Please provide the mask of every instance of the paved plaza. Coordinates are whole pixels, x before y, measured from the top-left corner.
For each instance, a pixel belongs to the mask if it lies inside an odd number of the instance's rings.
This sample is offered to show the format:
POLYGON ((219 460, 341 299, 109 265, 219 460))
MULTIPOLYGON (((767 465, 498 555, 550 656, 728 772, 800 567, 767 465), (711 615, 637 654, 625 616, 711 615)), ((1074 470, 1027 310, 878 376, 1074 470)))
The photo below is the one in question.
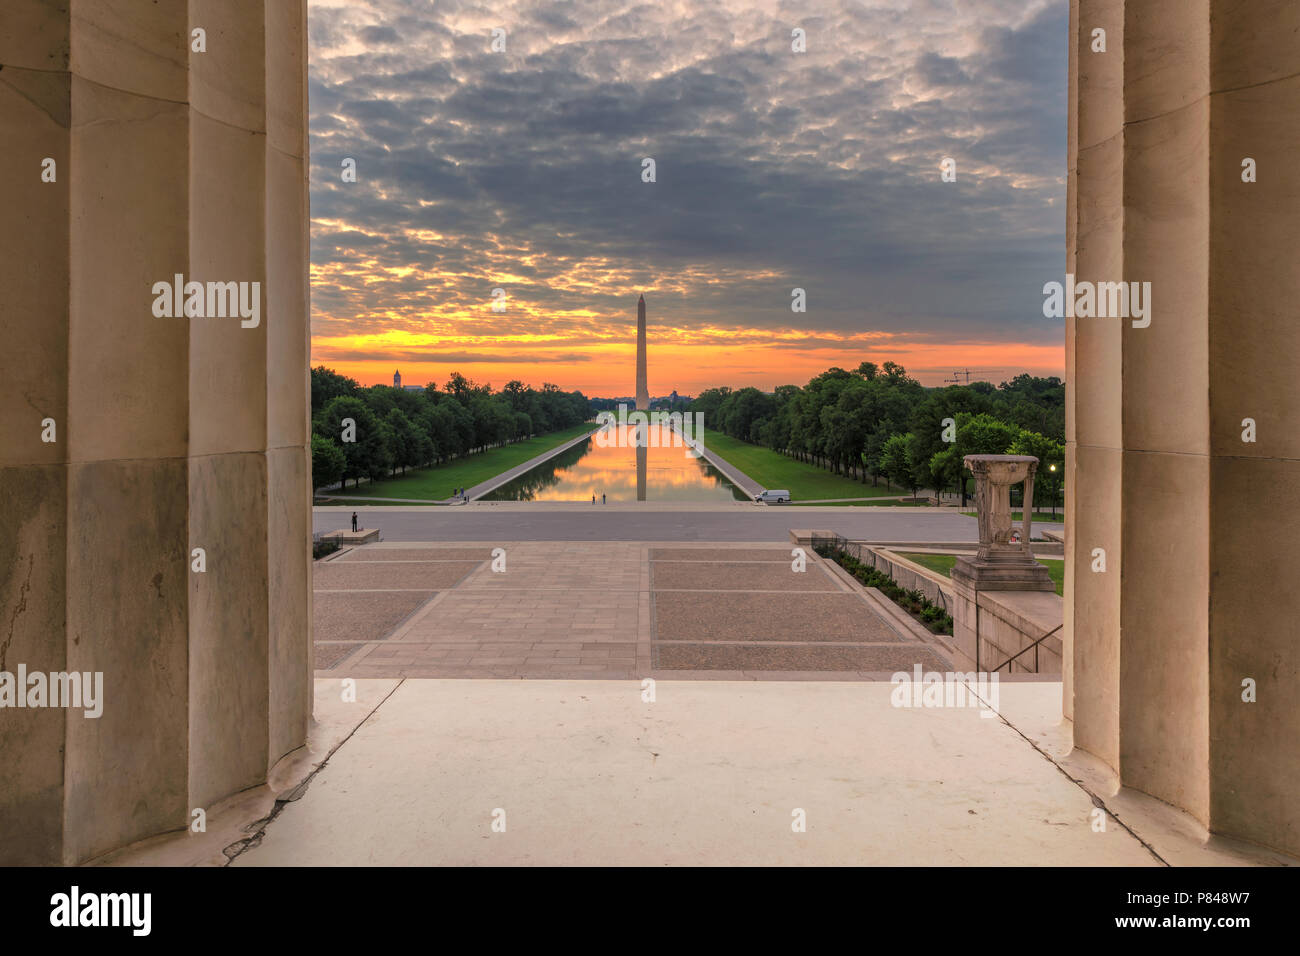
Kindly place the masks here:
POLYGON ((454 678, 629 679, 650 676, 716 679, 873 679, 920 664, 929 670, 949 667, 941 645, 930 642, 879 599, 809 552, 805 571, 793 571, 791 546, 716 543, 664 548, 653 542, 519 542, 495 545, 377 544, 354 548, 315 565, 315 643, 317 676, 454 678), (505 570, 494 570, 493 551, 499 547, 505 570))
POLYGON ((951 670, 943 648, 889 602, 810 552, 805 571, 794 571, 789 541, 534 541, 522 537, 498 541, 390 541, 350 548, 315 564, 315 714, 309 744, 277 765, 269 782, 213 808, 205 835, 165 835, 102 860, 106 864, 327 865, 798 865, 1292 865, 1295 861, 1256 847, 1207 837, 1181 813, 1134 790, 1117 791, 1108 768, 1072 747, 1056 680, 1007 680, 958 706, 901 706, 889 677, 901 669, 951 670))

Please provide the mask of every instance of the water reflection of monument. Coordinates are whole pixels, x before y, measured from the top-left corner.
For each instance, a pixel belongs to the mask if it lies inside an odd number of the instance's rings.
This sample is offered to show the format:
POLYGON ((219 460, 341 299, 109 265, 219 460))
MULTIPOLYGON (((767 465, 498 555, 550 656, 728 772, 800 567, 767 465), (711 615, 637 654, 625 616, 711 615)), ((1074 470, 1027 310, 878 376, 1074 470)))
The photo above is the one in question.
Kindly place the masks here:
POLYGON ((611 502, 648 501, 652 466, 656 502, 713 502, 748 501, 749 497, 702 457, 703 420, 699 412, 663 416, 653 422, 647 386, 647 334, 644 296, 638 301, 637 408, 629 413, 626 405, 619 405, 617 417, 612 410, 598 413, 595 433, 587 441, 580 442, 481 497, 486 501, 578 501, 590 503, 593 495, 611 502), (635 471, 628 467, 629 449, 635 457, 635 471))
MULTIPOLYGON (((647 472, 648 450, 644 442, 640 442, 635 450, 637 463, 637 501, 647 501, 647 472)), ((643 438, 647 427, 643 424, 638 426, 643 438)))
MULTIPOLYGON (((607 494, 609 503, 637 501, 638 483, 634 459, 638 443, 636 419, 623 425, 613 421, 586 441, 580 442, 482 497, 485 501, 562 501, 590 503, 592 494, 607 494)), ((748 497, 705 460, 685 454, 683 445, 673 443, 671 425, 651 424, 646 429, 646 498, 661 502, 712 502, 749 501, 748 497)))
MULTIPOLYGON (((640 295, 638 303, 637 334, 636 409, 649 412, 649 403, 647 376, 646 323, 646 307, 644 296, 640 295)), ((637 466, 637 501, 647 501, 648 427, 644 422, 637 426, 636 458, 637 466)))

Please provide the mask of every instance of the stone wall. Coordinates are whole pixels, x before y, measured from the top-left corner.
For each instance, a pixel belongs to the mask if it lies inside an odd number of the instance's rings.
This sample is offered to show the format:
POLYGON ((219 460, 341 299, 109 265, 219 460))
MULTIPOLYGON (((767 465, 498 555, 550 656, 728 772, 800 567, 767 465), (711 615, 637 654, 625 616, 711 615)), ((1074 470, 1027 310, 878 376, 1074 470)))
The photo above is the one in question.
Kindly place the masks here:
MULTIPOLYGON (((1006 674, 1033 673, 1056 676, 1061 673, 1064 611, 1062 598, 1054 593, 1038 591, 980 591, 979 596, 979 668, 989 672, 1048 634, 1039 646, 1037 663, 1032 649, 1000 672, 1006 674)), ((954 619, 954 633, 948 640, 958 656, 953 665, 963 669, 977 670, 975 594, 954 582, 881 548, 865 547, 873 555, 876 568, 890 575, 900 587, 921 591, 933 603, 945 608, 954 619)))
POLYGON ((1062 667, 1062 657, 1064 608, 1062 598, 1054 593, 1042 591, 980 591, 978 594, 956 583, 953 603, 954 633, 950 640, 961 659, 953 661, 958 667, 989 672, 996 670, 1002 674, 1021 674, 1060 675, 1062 667), (1031 646, 1043 637, 1035 652, 1031 646), (976 634, 980 645, 976 656, 976 634), (976 596, 979 612, 977 621, 976 596))
POLYGON ((902 588, 920 591, 932 603, 952 613, 954 598, 952 582, 947 579, 896 555, 890 550, 859 542, 850 542, 860 548, 864 561, 868 561, 878 570, 888 575, 902 588))

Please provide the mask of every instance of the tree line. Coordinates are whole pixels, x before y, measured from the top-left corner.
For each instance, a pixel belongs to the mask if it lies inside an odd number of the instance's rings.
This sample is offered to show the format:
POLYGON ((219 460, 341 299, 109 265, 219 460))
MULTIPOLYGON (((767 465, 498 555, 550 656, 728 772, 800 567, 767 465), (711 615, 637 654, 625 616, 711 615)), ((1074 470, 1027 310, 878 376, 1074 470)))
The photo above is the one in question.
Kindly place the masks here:
POLYGON ((580 391, 564 392, 549 382, 539 391, 514 379, 497 392, 454 372, 442 391, 431 383, 422 390, 399 389, 384 385, 366 387, 321 365, 311 370, 313 489, 363 478, 378 480, 413 467, 432 466, 467 454, 580 424, 589 418, 589 401, 580 391))
POLYGON ((888 361, 879 366, 865 361, 852 371, 833 367, 802 386, 781 385, 770 394, 751 387, 735 390, 724 387, 705 390, 694 401, 690 410, 704 413, 705 427, 821 466, 841 475, 878 484, 881 479, 916 493, 923 488, 960 491, 965 505, 967 489, 962 459, 967 454, 1029 454, 1041 460, 1036 484, 1054 498, 1064 476, 1065 387, 1058 377, 1041 378, 1022 374, 997 386, 984 382, 928 388, 907 375, 904 367, 888 361))

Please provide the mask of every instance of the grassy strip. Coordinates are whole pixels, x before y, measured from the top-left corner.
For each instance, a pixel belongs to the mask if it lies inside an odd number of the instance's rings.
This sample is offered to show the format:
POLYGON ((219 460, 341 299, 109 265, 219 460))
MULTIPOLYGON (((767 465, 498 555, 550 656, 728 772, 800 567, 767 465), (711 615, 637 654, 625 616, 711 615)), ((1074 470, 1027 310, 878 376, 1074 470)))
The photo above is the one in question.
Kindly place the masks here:
POLYGON ((791 491, 792 499, 853 498, 897 496, 899 491, 865 484, 800 461, 767 448, 736 439, 717 431, 705 430, 704 445, 767 489, 783 489, 791 491))
POLYGON ((348 503, 348 496, 423 499, 444 499, 451 496, 454 488, 471 488, 529 460, 592 430, 594 424, 581 424, 568 429, 535 437, 428 468, 413 470, 400 477, 362 484, 345 492, 325 493, 321 495, 336 498, 338 503, 348 503))
MULTIPOLYGON (((904 552, 896 552, 901 556, 927 569, 950 577, 956 560, 956 555, 904 552)), ((1040 557, 1036 559, 1046 566, 1055 585, 1057 594, 1063 596, 1064 559, 1040 557)))
MULTIPOLYGON (((1032 520, 1035 522, 1064 523, 1064 512, 1059 510, 1054 517, 1050 512, 1046 512, 1034 511, 1032 520)), ((1023 511, 1012 511, 1012 521, 1022 521, 1023 511)), ((972 517, 976 517, 977 513, 973 511, 963 511, 961 514, 972 517)))
POLYGON ((925 502, 916 502, 891 499, 880 499, 876 500, 835 502, 805 501, 794 501, 787 503, 793 506, 816 507, 859 507, 863 506, 880 507, 921 507, 925 508, 934 507, 925 502))

